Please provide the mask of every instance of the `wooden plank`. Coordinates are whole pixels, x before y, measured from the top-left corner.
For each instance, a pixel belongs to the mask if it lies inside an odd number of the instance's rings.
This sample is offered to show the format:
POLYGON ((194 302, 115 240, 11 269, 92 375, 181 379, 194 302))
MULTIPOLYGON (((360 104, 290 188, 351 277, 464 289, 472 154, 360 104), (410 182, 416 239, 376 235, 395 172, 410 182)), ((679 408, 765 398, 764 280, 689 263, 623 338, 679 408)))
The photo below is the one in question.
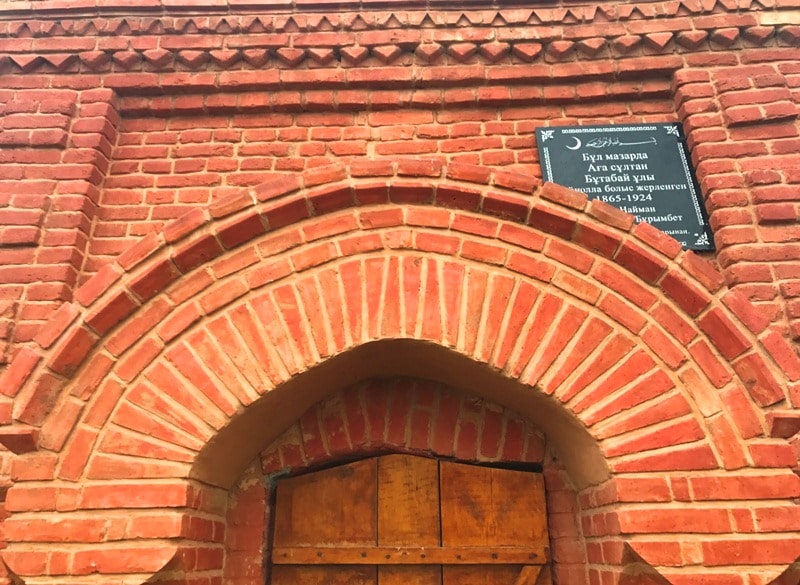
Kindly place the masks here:
POLYGON ((378 567, 378 585, 441 585, 442 575, 441 577, 442 569, 438 566, 382 566, 378 567))
POLYGON ((455 566, 449 566, 443 567, 443 578, 442 585, 514 585, 516 579, 519 573, 519 566, 490 566, 480 565, 475 567, 455 566))
POLYGON ((521 571, 513 585, 537 585, 537 580, 541 572, 542 568, 541 566, 527 565, 521 568, 521 571))
POLYGON ((544 558, 548 540, 543 478, 540 474, 502 469, 475 466, 442 461, 440 465, 442 546, 488 546, 501 547, 505 545, 528 546, 535 550, 540 558, 544 558))
POLYGON ((299 567, 293 566, 276 566, 272 568, 270 585, 377 585, 377 568, 373 566, 344 566, 340 567, 322 566, 299 567))
POLYGON ((553 585, 551 567, 548 565, 543 566, 541 571, 536 582, 536 585, 553 585))
POLYGON ((273 549, 273 564, 307 564, 311 565, 330 564, 374 564, 378 565, 417 564, 469 565, 492 564, 544 564, 549 560, 536 549, 525 547, 420 547, 390 546, 384 547, 329 546, 325 547, 280 547, 273 549))
POLYGON ((396 545, 438 546, 440 542, 438 461, 431 459, 407 455, 389 455, 378 458, 378 542, 379 546, 396 545))
POLYGON ((547 569, 548 541, 542 475, 446 462, 408 455, 391 455, 362 461, 282 481, 277 487, 274 542, 270 582, 274 585, 545 585, 552 582, 547 569))
POLYGON ((377 533, 377 459, 372 458, 333 468, 282 480, 278 484, 276 494, 274 543, 275 547, 317 545, 333 543, 367 545, 375 545, 377 533))

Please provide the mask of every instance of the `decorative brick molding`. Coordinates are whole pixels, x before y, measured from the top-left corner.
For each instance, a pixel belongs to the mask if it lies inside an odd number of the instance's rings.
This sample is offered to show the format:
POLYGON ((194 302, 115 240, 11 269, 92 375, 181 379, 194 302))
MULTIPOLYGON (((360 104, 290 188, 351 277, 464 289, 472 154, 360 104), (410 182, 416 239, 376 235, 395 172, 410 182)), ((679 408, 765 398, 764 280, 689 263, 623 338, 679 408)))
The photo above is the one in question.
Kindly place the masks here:
POLYGON ((598 541, 595 572, 619 577, 625 550, 631 550, 669 578, 694 579, 751 574, 770 578, 796 558, 800 544, 792 499, 800 495, 794 451, 783 439, 767 437, 762 411, 793 404, 794 394, 779 372, 795 372, 796 356, 739 296, 722 288, 722 277, 707 263, 648 225, 634 225, 630 216, 577 193, 512 172, 418 160, 385 160, 324 167, 274 180, 186 215, 128 250, 78 289, 76 296, 40 334, 51 342, 19 354, 0 382, 14 400, 10 430, 40 428, 38 449, 15 459, 7 502, 9 546, 2 556, 15 573, 41 582, 78 583, 87 574, 222 571, 222 529, 225 519, 225 495, 262 446, 332 390, 381 373, 430 377, 515 409, 544 431, 580 490, 585 536, 598 541), (135 552, 138 566, 125 564, 135 552))
MULTIPOLYGON (((797 42, 800 32, 796 25, 778 25, 771 19, 763 25, 760 12, 734 19, 708 17, 706 27, 663 31, 662 27, 643 25, 641 18, 619 16, 613 21, 587 18, 553 21, 553 8, 453 14, 424 11, 383 13, 376 19, 375 14, 323 15, 311 19, 306 15, 253 17, 227 16, 176 19, 162 17, 61 21, 37 32, 29 21, 6 22, 0 35, 17 39, 0 56, 0 65, 5 74, 54 73, 64 74, 89 73, 261 70, 265 66, 284 69, 422 65, 552 63, 588 60, 597 63, 615 58, 678 53, 690 54, 734 47, 790 47, 797 42), (542 35, 543 17, 548 20, 549 29, 542 35), (469 27, 470 34, 459 34, 460 27, 469 27), (126 37, 137 39, 131 46, 126 37)), ((585 6, 571 9, 556 9, 566 17, 574 11, 586 12, 585 6)), ((238 76, 222 76, 221 80, 235 81, 238 76)), ((261 73, 264 78, 278 80, 278 76, 261 73)), ((298 76, 288 75, 280 81, 285 83, 298 76)), ((613 73, 613 67, 606 63, 605 73, 613 73)), ((544 68, 538 74, 548 77, 544 68)), ((633 70, 621 69, 631 75, 633 70)))
POLYGON ((292 6, 271 5, 263 14, 241 14, 244 7, 226 3, 157 4, 137 6, 137 13, 122 17, 103 15, 115 7, 111 4, 73 7, 56 2, 10 3, 0 17, 0 73, 12 76, 19 74, 104 75, 104 86, 130 92, 147 86, 177 89, 188 82, 197 88, 242 88, 253 83, 283 86, 320 81, 330 84, 347 83, 354 86, 380 80, 381 68, 386 81, 411 83, 502 82, 515 75, 497 65, 534 64, 524 76, 544 80, 579 75, 583 78, 638 77, 689 66, 736 64, 734 54, 708 56, 708 52, 738 50, 746 60, 749 50, 768 48, 788 61, 800 39, 800 27, 791 3, 768 2, 770 10, 749 11, 750 1, 701 3, 685 1, 615 5, 456 10, 445 10, 432 4, 402 10, 374 11, 364 2, 362 11, 332 11, 300 13, 285 13, 292 6), (167 74, 176 72, 207 72, 204 77, 167 74), (183 9, 203 15, 177 16, 183 9), (26 10, 39 18, 31 21, 26 10))

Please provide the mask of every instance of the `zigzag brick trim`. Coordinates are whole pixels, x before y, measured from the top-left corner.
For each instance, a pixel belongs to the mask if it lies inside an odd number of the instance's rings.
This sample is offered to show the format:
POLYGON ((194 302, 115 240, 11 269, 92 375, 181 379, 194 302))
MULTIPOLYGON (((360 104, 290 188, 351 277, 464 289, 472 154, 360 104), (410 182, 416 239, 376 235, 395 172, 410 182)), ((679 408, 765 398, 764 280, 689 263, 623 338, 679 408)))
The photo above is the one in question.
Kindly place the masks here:
MULTIPOLYGON (((519 7, 510 1, 508 9, 482 9, 478 5, 468 12, 444 11, 442 2, 420 2, 413 13, 430 12, 439 16, 427 15, 412 16, 407 24, 421 24, 427 20, 437 24, 447 23, 454 24, 465 18, 471 25, 492 22, 498 17, 508 24, 531 22, 539 24, 592 21, 596 19, 609 21, 703 14, 718 11, 760 10, 798 7, 797 0, 713 0, 709 3, 695 0, 682 0, 678 2, 644 2, 636 4, 541 7, 530 7, 522 3, 519 7)), ((312 1, 293 1, 273 2, 266 6, 245 0, 201 0, 166 2, 159 0, 143 0, 135 5, 137 14, 187 11, 210 14, 210 18, 192 16, 176 18, 177 26, 184 27, 190 24, 216 28, 223 21, 231 28, 238 14, 257 6, 260 12, 259 16, 246 16, 247 22, 258 21, 263 26, 272 19, 265 21, 261 13, 271 11, 282 13, 275 17, 278 23, 293 22, 297 25, 324 26, 326 20, 330 25, 338 18, 344 18, 348 23, 353 17, 346 13, 342 16, 314 14, 313 8, 329 8, 329 4, 312 1), (293 9, 308 12, 299 18, 283 14, 293 9)), ((64 12, 86 15, 109 13, 132 12, 131 4, 124 2, 85 0, 9 0, 0 9, 0 14, 50 16, 64 12)), ((385 4, 379 0, 336 3, 343 13, 348 8, 370 7, 371 3, 380 6, 385 4)), ((380 11, 371 18, 384 24, 406 11, 380 11)), ((63 25, 44 25, 45 30, 63 25)), ((119 17, 111 20, 122 21, 126 19, 119 17)), ((82 26, 91 26, 87 21, 82 26)))
MULTIPOLYGON (((0 21, 0 73, 15 74, 42 72, 65 74, 85 73, 222 71, 312 68, 358 68, 393 65, 538 64, 630 58, 645 55, 687 54, 736 48, 790 48, 800 43, 800 29, 792 13, 754 11, 739 14, 736 8, 750 8, 751 2, 702 4, 690 1, 617 6, 458 11, 446 12, 424 7, 410 11, 245 16, 238 14, 181 17, 161 16, 46 20, 54 16, 45 3, 33 3, 41 20, 0 21)), ((761 8, 792 8, 790 2, 761 8)), ((182 7, 171 5, 170 10, 177 11, 182 7)))

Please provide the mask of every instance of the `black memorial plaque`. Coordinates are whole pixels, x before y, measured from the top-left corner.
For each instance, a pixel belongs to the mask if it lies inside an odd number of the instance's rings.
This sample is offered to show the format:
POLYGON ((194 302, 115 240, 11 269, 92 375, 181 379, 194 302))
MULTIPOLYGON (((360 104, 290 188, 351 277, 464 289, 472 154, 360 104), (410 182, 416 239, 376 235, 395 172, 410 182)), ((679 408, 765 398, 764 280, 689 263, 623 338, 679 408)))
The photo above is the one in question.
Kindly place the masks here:
POLYGON ((591 199, 600 199, 635 216, 637 221, 650 223, 681 242, 684 248, 695 250, 714 250, 713 241, 695 177, 691 167, 685 140, 680 125, 675 122, 644 125, 594 126, 538 128, 536 134, 544 179, 583 192, 591 199))

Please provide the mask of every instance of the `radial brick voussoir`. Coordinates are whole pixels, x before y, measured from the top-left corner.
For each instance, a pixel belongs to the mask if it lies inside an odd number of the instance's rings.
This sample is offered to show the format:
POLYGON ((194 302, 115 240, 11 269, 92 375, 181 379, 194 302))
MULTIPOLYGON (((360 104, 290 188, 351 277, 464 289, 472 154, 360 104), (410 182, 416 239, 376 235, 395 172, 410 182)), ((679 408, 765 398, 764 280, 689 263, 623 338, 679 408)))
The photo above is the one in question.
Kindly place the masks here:
MULTIPOLYGON (((200 222, 194 232, 187 232, 179 239, 169 238, 171 244, 164 244, 146 260, 127 271, 120 268, 104 272, 118 281, 104 280, 93 296, 96 300, 87 307, 85 316, 72 324, 71 329, 85 321, 102 335, 106 335, 116 327, 126 327, 126 322, 137 309, 130 297, 141 298, 141 284, 126 294, 127 283, 140 283, 146 274, 153 271, 156 266, 177 266, 179 270, 196 279, 203 274, 201 267, 242 247, 250 245, 264 234, 277 233, 290 228, 292 222, 314 222, 355 205, 385 204, 386 198, 372 196, 374 179, 361 174, 352 178, 349 167, 339 166, 311 170, 287 191, 282 180, 276 181, 277 192, 269 182, 256 190, 260 193, 273 192, 268 203, 256 203, 251 199, 238 199, 236 206, 225 213, 225 218, 217 221, 230 227, 209 228, 200 222), (330 181, 336 182, 329 187, 315 187, 307 193, 300 188, 300 184, 320 185, 330 181), (165 265, 161 258, 170 258, 165 265), (219 242, 220 238, 226 242, 224 246, 219 242), (232 245, 231 252, 223 252, 232 245), (251 222, 257 229, 249 228, 251 222), (260 216, 262 221, 254 222, 260 216)), ((356 246, 351 250, 340 245, 319 243, 315 248, 308 246, 290 255, 290 263, 298 270, 322 265, 352 251, 366 251, 365 245, 375 245, 382 239, 383 246, 416 248, 424 243, 439 241, 443 244, 449 240, 453 245, 448 247, 461 257, 473 261, 495 263, 490 241, 479 244, 470 236, 459 243, 460 232, 454 232, 452 228, 466 220, 466 215, 455 210, 447 211, 442 215, 432 207, 423 215, 417 214, 416 234, 406 226, 391 234, 373 234, 372 244, 365 233, 359 244, 352 240, 347 241, 356 246), (396 237, 409 238, 392 242, 396 237)), ((738 324, 738 319, 715 301, 715 291, 706 288, 711 281, 718 288, 718 280, 704 277, 698 281, 692 274, 684 272, 667 257, 662 257, 662 264, 673 268, 659 279, 658 289, 663 289, 667 301, 675 303, 677 312, 689 311, 693 314, 702 313, 701 324, 704 333, 724 355, 733 355, 751 346, 753 342, 747 330, 738 324), (717 307, 712 310, 707 309, 713 304, 717 307)), ((511 194, 505 195, 497 189, 500 184, 523 185, 527 180, 522 174, 515 184, 509 172, 504 172, 501 178, 488 180, 471 173, 479 179, 478 183, 453 182, 440 176, 465 175, 459 171, 452 172, 437 172, 428 184, 439 193, 474 192, 478 198, 476 225, 489 221, 479 219, 481 210, 493 216, 498 216, 506 221, 528 222, 527 217, 537 217, 538 193, 534 184, 534 196, 526 198, 511 194), (487 183, 495 185, 488 191, 487 183)), ((638 241, 634 234, 620 227, 627 227, 627 223, 620 224, 616 214, 594 214, 581 220, 584 226, 598 225, 596 229, 608 234, 616 233, 622 245, 616 255, 622 254, 625 245, 645 247, 654 258, 658 257, 661 246, 645 231, 645 241, 638 241)), ((607 280, 598 273, 600 280, 582 278, 583 285, 571 280, 573 272, 569 266, 561 269, 550 259, 551 272, 542 273, 546 282, 564 280, 559 289, 575 294, 591 303, 594 296, 585 296, 591 283, 595 286, 605 287, 604 281, 615 287, 614 279, 607 280)), ((209 314, 247 293, 247 288, 235 292, 233 283, 225 284, 219 282, 200 300, 201 312, 209 314)), ((69 362, 71 368, 78 368, 83 358, 78 346, 71 344, 55 344, 46 351, 50 354, 46 362, 50 369, 69 362)), ((382 174, 382 179, 397 185, 389 189, 397 193, 392 199, 407 200, 413 204, 431 205, 429 196, 413 194, 417 184, 405 184, 399 179, 392 179, 382 174)), ((539 264, 539 271, 546 266, 535 252, 521 249, 515 256, 497 257, 507 266, 521 265, 524 255, 531 259, 525 261, 539 264)), ((552 186, 542 193, 549 199, 548 206, 564 201, 561 214, 574 214, 574 200, 565 192, 556 196, 552 186)), ((625 291, 608 289, 603 306, 611 306, 611 298, 619 298, 618 306, 628 306, 632 299, 636 305, 642 302, 629 296, 634 289, 627 287, 625 291)), ((561 231, 548 236, 557 241, 556 234, 571 237, 591 255, 597 252, 594 240, 575 233, 561 231)), ((154 284, 153 293, 160 289, 166 291, 167 296, 178 300, 170 291, 180 289, 180 279, 170 286, 178 274, 166 275, 156 278, 164 284, 154 284)), ((631 279, 637 280, 637 257, 627 254, 622 269, 625 274, 632 270, 631 279)), ((424 275, 432 285, 437 282, 436 273, 441 269, 437 265, 424 275)), ((399 160, 392 166, 395 172, 414 163, 399 160)), ((7 376, 22 368, 22 361, 27 360, 27 354, 19 354, 19 368, 11 367, 7 376)), ((330 342, 325 341, 323 349, 317 348, 314 353, 328 355, 330 342)), ((261 248, 255 257, 269 258, 269 248, 261 248)), ((404 329, 409 333, 414 329, 413 318, 404 329)), ((772 372, 759 372, 760 378, 773 377, 772 372)), ((262 269, 260 265, 249 268, 250 274, 262 269)), ((649 346, 658 354, 659 346, 653 342, 649 346)), ((646 283, 641 283, 646 289, 659 293, 646 283)), ((592 262, 599 267, 605 264, 598 259, 592 262)), ((164 232, 176 231, 169 224, 164 232)), ((16 383, 21 384, 26 378, 19 377, 16 383)), ((307 305, 313 296, 305 295, 307 305)), ((64 331, 61 337, 75 334, 64 331)), ((652 264, 651 258, 645 258, 647 264, 652 264)), ((311 313, 318 314, 320 309, 314 309, 311 313)), ((181 218, 175 225, 185 223, 181 218)), ((221 209, 224 204, 220 203, 216 209, 221 209)), ((361 220, 363 227, 370 227, 361 220)), ((418 183, 421 190, 424 183, 418 183)), ((490 177, 495 175, 487 171, 490 177)))

